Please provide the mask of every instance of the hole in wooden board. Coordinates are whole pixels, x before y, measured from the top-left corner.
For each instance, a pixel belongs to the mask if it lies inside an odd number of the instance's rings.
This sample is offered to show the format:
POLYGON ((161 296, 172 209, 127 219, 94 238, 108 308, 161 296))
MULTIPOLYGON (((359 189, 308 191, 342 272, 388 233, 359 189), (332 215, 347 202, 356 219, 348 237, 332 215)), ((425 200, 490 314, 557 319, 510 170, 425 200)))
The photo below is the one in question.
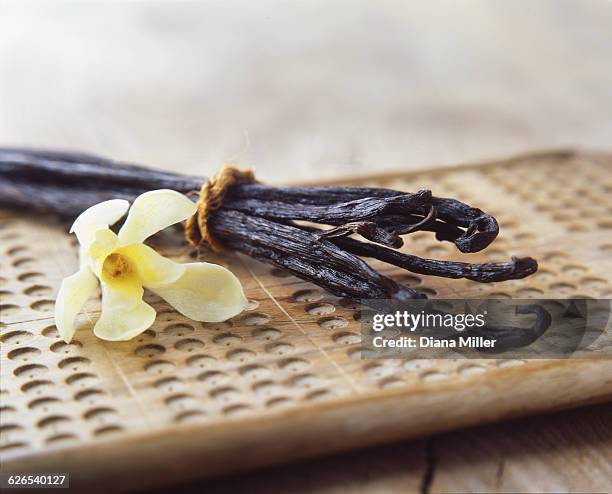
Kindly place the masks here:
POLYGON ((240 392, 236 388, 229 386, 225 386, 223 387, 217 388, 210 391, 209 394, 212 398, 221 401, 228 401, 236 399, 240 396, 240 392))
POLYGON ((0 424, 6 422, 7 418, 12 416, 17 415, 17 411, 15 407, 8 405, 2 405, 4 406, 0 406, 0 424))
POLYGON ((168 392, 173 392, 184 389, 184 385, 182 381, 176 377, 173 376, 165 378, 159 379, 152 384, 157 389, 168 392))
POLYGON ((205 346, 204 342, 197 339, 189 338, 191 339, 184 339, 179 341, 175 344, 175 348, 180 351, 189 352, 194 352, 201 349, 205 346))
POLYGON ((486 368, 482 366, 478 365, 467 364, 459 367, 458 370, 459 375, 466 376, 481 374, 486 372, 486 368))
POLYGON ((35 297, 36 296, 48 296, 53 294, 53 290, 51 287, 43 285, 34 285, 25 289, 24 292, 26 295, 35 297))
POLYGON ((147 329, 142 333, 134 340, 138 343, 142 343, 146 341, 148 341, 156 337, 156 332, 150 329, 147 329))
POLYGON ((384 379, 383 379, 379 382, 379 386, 384 389, 387 389, 401 387, 405 385, 405 382, 401 379, 397 377, 389 377, 384 379))
POLYGON ((196 421, 201 419, 207 415, 201 410, 187 410, 189 411, 182 412, 178 414, 174 417, 174 421, 180 423, 184 423, 196 421))
POLYGON ((53 444, 61 442, 75 441, 78 440, 78 436, 72 433, 65 432, 63 433, 56 434, 51 436, 46 439, 46 443, 53 444))
POLYGON ((25 283, 26 282, 34 282, 39 281, 45 279, 45 275, 41 273, 37 272, 28 272, 22 274, 18 276, 18 280, 25 283))
POLYGON ((315 304, 310 304, 305 307, 305 312, 310 315, 317 316, 321 316, 333 313, 337 309, 334 305, 327 303, 313 303, 315 304))
POLYGON ((608 284, 605 279, 594 277, 584 277, 579 282, 579 286, 590 289, 600 289, 605 288, 608 284))
POLYGON ((281 369, 286 370, 292 372, 298 372, 303 371, 312 365, 306 360, 298 358, 292 358, 283 360, 278 364, 281 369))
POLYGON ((321 390, 316 390, 306 394, 304 397, 305 400, 312 401, 320 400, 324 399, 329 398, 333 395, 332 394, 329 390, 325 389, 319 389, 321 390))
POLYGON ((12 316, 18 314, 20 310, 20 306, 13 304, 1 304, 0 307, 0 313, 4 316, 12 316))
POLYGON ((71 386, 82 388, 88 387, 98 382, 99 378, 95 374, 84 372, 74 374, 68 377, 65 382, 71 386))
POLYGON ((379 379, 383 377, 387 376, 393 373, 393 369, 380 363, 370 363, 364 366, 363 369, 366 375, 371 378, 375 379, 379 379))
POLYGON ((249 326, 252 325, 262 325, 267 323, 273 318, 267 314, 260 312, 256 312, 245 315, 242 319, 242 323, 249 326))
POLYGON ((270 408, 283 406, 288 404, 292 401, 289 397, 285 396, 279 396, 270 399, 266 401, 265 406, 270 408))
POLYGON ((213 338, 213 343, 224 346, 229 346, 240 343, 242 341, 242 337, 232 333, 223 333, 213 338))
POLYGON ((162 354, 167 350, 162 345, 156 344, 146 344, 140 346, 135 349, 134 354, 139 357, 150 358, 162 354))
POLYGON ((272 371, 266 367, 256 364, 254 365, 250 365, 239 368, 238 371, 240 374, 250 379, 260 379, 271 375, 272 371))
POLYGON ((292 295, 292 299, 298 302, 311 302, 321 300, 323 297, 323 291, 316 289, 307 289, 305 290, 300 290, 296 292, 292 295))
POLYGON ((92 405, 98 403, 104 399, 106 394, 103 390, 92 388, 94 389, 88 389, 78 392, 74 395, 74 399, 79 402, 83 402, 92 405))
POLYGON ((10 351, 6 356, 11 360, 22 362, 26 362, 38 357, 42 353, 38 348, 30 347, 23 347, 10 351))
POLYGON ((226 358, 231 361, 244 363, 250 361, 256 357, 256 352, 246 349, 241 348, 239 349, 232 350, 226 353, 226 358))
POLYGON ((263 328, 258 328, 253 331, 252 334, 256 339, 261 340, 269 341, 277 339, 282 336, 282 332, 278 329, 271 327, 261 327, 263 328))
POLYGON ((189 357, 186 361, 187 365, 191 367, 202 368, 207 368, 212 366, 216 364, 217 359, 209 355, 202 354, 200 355, 196 355, 189 357))
POLYGON ((54 409, 58 409, 60 404, 61 404, 61 400, 58 398, 50 396, 38 398, 29 402, 28 407, 32 410, 40 410, 43 412, 48 412, 54 409))
POLYGON ((62 360, 58 363, 58 367, 62 369, 71 370, 75 372, 80 371, 89 366, 91 362, 88 358, 84 357, 70 357, 62 360))
POLYGON ((4 444, 0 444, 0 451, 14 450, 15 449, 23 448, 27 447, 27 443, 22 441, 18 441, 16 442, 12 442, 4 444))
POLYGON ((197 380, 207 384, 208 385, 215 386, 223 384, 229 382, 230 380, 229 376, 223 372, 219 371, 207 371, 202 373, 197 376, 197 380))
POLYGON ((154 374, 162 374, 174 371, 176 369, 176 365, 171 362, 163 360, 158 360, 148 363, 144 366, 144 370, 149 373, 154 374))
POLYGON ((48 368, 44 365, 40 364, 29 364, 18 367, 13 372, 16 377, 36 378, 48 372, 48 368))
POLYGON ((332 338, 335 343, 346 345, 361 343, 361 336, 358 334, 350 332, 341 332, 333 335, 332 338))
POLYGON ((37 427, 41 429, 52 429, 52 430, 56 429, 59 425, 64 424, 71 422, 71 418, 65 415, 53 415, 44 418, 37 422, 37 427))
POLYGON ((179 393, 169 397, 164 400, 165 404, 171 408, 178 411, 183 410, 192 409, 197 406, 197 400, 191 395, 187 393, 179 393))
POLYGON ((193 332, 195 331, 194 327, 188 324, 180 323, 172 324, 166 327, 163 331, 163 333, 170 336, 174 336, 181 337, 193 332))
POLYGON ((303 388, 311 388, 316 386, 320 384, 321 380, 315 376, 311 374, 305 373, 306 374, 301 374, 294 377, 290 381, 292 386, 303 388))
POLYGON ((15 268, 24 269, 33 268, 36 264, 36 263, 35 259, 25 257, 27 258, 22 258, 15 260, 12 264, 15 268))
POLYGON ((7 333, 0 337, 0 341, 5 344, 15 345, 19 345, 27 342, 33 339, 34 335, 27 331, 23 331, 12 331, 7 333))
POLYGON ((54 326, 49 326, 44 328, 41 332, 42 335, 48 338, 59 338, 59 334, 56 327, 53 325, 54 326))
POLYGON ((16 246, 11 248, 10 248, 6 251, 7 255, 12 256, 20 254, 24 254, 28 250, 26 246, 16 246))
POLYGON ((236 404, 224 408, 222 411, 225 415, 234 417, 235 416, 241 416, 246 414, 251 411, 251 406, 244 404, 236 404))
POLYGON ((273 381, 269 380, 261 381, 254 383, 252 387, 253 391, 258 395, 265 396, 271 396, 278 393, 283 390, 281 386, 273 381))
POLYGON ((435 371, 429 371, 420 375, 419 377, 422 381, 427 382, 431 382, 440 381, 448 379, 448 375, 441 372, 435 371))
POLYGON ((285 355, 291 353, 295 350, 295 346, 289 343, 283 342, 276 342, 278 343, 273 343, 266 345, 265 350, 268 354, 269 353, 276 355, 285 355))
POLYGON ((330 330, 342 328, 348 326, 348 321, 341 317, 326 317, 328 318, 323 318, 318 321, 319 326, 324 329, 330 330))
POLYGON ((107 435, 115 433, 121 432, 124 430, 122 426, 116 425, 108 425, 110 426, 105 426, 94 430, 94 435, 100 436, 103 435, 107 435))
POLYGON ((65 343, 67 342, 62 341, 55 343, 50 346, 51 351, 56 352, 54 353, 72 354, 76 353, 82 347, 82 343, 77 340, 73 340, 69 343, 65 343))
POLYGON ((110 407, 98 407, 86 411, 83 415, 84 419, 91 422, 103 423, 109 420, 109 417, 117 415, 117 411, 110 407))

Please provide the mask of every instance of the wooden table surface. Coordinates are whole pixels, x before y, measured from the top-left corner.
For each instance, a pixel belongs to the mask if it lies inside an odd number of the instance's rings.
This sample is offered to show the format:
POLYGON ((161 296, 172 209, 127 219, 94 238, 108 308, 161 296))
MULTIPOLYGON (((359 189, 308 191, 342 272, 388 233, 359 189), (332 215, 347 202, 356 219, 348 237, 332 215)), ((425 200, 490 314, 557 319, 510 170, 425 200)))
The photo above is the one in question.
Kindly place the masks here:
MULTIPOLYGON (((612 2, 600 0, 519 2, 492 0, 416 2, 317 1, 101 2, 19 2, 0 1, 0 145, 32 145, 80 149, 183 172, 210 174, 226 161, 255 166, 259 177, 270 182, 287 182, 451 164, 552 147, 609 148, 612 141, 612 2)), ((391 493, 418 492, 609 492, 612 475, 612 408, 605 405, 451 433, 415 442, 380 447, 185 487, 193 492, 237 492, 247 484, 251 492, 391 493)))
POLYGON ((435 436, 416 441, 393 444, 226 478, 214 479, 180 486, 185 493, 233 494, 248 485, 248 492, 254 494, 282 493, 291 494, 313 493, 330 494, 376 494, 496 492, 502 493, 539 492, 555 493, 568 492, 595 493, 609 492, 612 475, 612 403, 586 408, 478 427, 435 436))

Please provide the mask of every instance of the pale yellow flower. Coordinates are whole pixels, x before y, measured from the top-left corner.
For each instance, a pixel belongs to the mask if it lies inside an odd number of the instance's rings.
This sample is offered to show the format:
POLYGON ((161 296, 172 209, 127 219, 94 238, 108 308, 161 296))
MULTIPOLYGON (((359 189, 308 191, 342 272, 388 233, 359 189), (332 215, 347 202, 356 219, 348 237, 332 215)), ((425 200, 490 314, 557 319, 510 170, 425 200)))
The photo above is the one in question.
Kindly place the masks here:
POLYGON ((140 195, 131 206, 124 200, 109 200, 90 207, 77 218, 70 231, 75 233, 80 245, 80 270, 62 281, 55 305, 55 319, 57 330, 64 341, 70 342, 75 332, 74 321, 84 304, 94 293, 100 282, 102 290, 102 308, 100 317, 94 327, 94 334, 104 340, 118 341, 131 339, 151 326, 156 318, 155 309, 142 300, 145 287, 163 298, 182 314, 196 321, 220 322, 238 314, 245 308, 247 301, 237 277, 224 267, 209 263, 176 263, 160 255, 143 243, 148 237, 169 226, 187 219, 195 213, 196 207, 192 201, 178 192, 170 190, 155 190, 140 195), (120 220, 129 209, 129 214, 117 235, 108 227, 120 220))

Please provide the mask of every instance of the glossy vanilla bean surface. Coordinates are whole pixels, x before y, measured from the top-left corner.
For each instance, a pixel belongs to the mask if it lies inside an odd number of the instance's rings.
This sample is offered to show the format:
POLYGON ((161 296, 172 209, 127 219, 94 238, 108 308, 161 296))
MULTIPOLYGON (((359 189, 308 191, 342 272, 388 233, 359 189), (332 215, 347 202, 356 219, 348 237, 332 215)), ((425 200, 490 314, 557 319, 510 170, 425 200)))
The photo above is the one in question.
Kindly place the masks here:
MULTIPOLYGON (((410 193, 385 189, 357 187, 281 187, 258 184, 232 186, 219 209, 210 214, 209 230, 225 248, 241 252, 281 268, 339 295, 356 299, 381 298, 422 298, 421 294, 382 275, 365 263, 360 257, 374 258, 416 273, 451 278, 465 278, 480 282, 493 282, 526 277, 537 270, 537 262, 529 257, 498 263, 476 264, 425 259, 392 250, 403 245, 402 236, 418 231, 432 231, 438 240, 453 242, 461 252, 474 252, 485 249, 499 233, 497 221, 489 214, 454 199, 435 197, 428 189, 410 193), (357 234, 369 242, 348 237, 357 234)), ((25 210, 50 212, 73 218, 85 209, 101 201, 116 198, 131 200, 147 190, 167 188, 187 194, 199 190, 205 178, 156 171, 145 167, 117 162, 89 154, 12 148, 0 149, 0 206, 25 210)))

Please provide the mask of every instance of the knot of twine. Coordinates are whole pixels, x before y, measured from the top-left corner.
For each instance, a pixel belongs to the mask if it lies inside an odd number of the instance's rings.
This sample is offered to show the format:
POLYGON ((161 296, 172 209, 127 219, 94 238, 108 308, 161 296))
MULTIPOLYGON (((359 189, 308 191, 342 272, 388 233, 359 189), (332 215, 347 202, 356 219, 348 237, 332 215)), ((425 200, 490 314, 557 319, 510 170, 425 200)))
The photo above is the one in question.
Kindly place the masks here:
POLYGON ((222 246, 211 234, 208 224, 209 216, 216 210, 220 208, 229 188, 234 185, 257 183, 256 179, 252 170, 241 170, 231 166, 225 165, 216 175, 209 179, 202 185, 197 203, 197 210, 195 214, 186 221, 184 229, 186 239, 193 247, 206 246, 215 252, 223 250, 222 246))

